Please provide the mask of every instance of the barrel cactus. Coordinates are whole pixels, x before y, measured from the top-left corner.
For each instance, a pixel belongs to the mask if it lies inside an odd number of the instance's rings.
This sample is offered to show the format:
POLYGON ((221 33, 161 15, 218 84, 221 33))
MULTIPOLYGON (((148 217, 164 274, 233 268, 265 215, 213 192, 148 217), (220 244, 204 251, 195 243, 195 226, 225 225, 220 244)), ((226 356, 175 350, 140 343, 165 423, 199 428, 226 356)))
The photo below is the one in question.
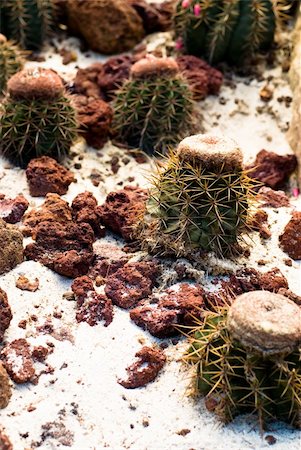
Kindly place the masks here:
POLYGON ((176 151, 171 153, 167 159, 164 167, 160 169, 152 181, 150 196, 143 218, 139 221, 140 237, 143 246, 162 253, 171 251, 178 255, 189 255, 193 250, 209 252, 213 251, 221 257, 234 251, 242 232, 248 229, 250 206, 253 200, 252 181, 242 169, 242 154, 236 143, 231 139, 207 134, 203 135, 199 134, 185 138, 179 145, 176 151))
POLYGON ((184 137, 188 135, 193 123, 194 105, 191 92, 188 84, 179 71, 177 63, 172 58, 160 58, 150 57, 139 61, 132 66, 130 77, 117 92, 114 104, 114 111, 113 128, 118 140, 127 143, 130 147, 139 148, 144 151, 151 153, 155 151, 161 153, 166 146, 175 144, 184 137))
POLYGON ((181 0, 178 1, 174 19, 176 34, 183 44, 187 53, 207 58, 210 63, 216 63, 222 61, 226 61, 232 64, 240 64, 246 58, 258 51, 268 49, 272 44, 276 27, 276 19, 281 8, 281 2, 273 0, 181 0))
POLYGON ((75 111, 66 93, 61 79, 54 71, 45 69, 28 69, 17 73, 10 78, 7 85, 7 94, 0 108, 0 153, 14 164, 25 167, 31 159, 45 155, 60 160, 67 154, 72 143, 76 136, 77 125, 75 111))
POLYGON ((45 39, 50 33, 53 20, 54 10, 54 0, 1 0, 0 5, 0 32, 4 34, 9 38, 17 42, 21 47, 32 50, 40 49, 45 39))
POLYGON ((285 421, 297 427, 301 427, 301 355, 300 351, 301 333, 300 308, 293 302, 282 295, 264 291, 253 291, 238 296, 230 307, 206 315, 203 323, 194 327, 190 332, 191 344, 185 356, 185 360, 196 367, 194 380, 195 393, 205 396, 205 403, 208 409, 215 412, 223 422, 231 422, 236 415, 247 413, 256 414, 262 428, 272 419, 285 421))
POLYGON ((11 76, 17 72, 22 69, 24 62, 24 53, 15 45, 12 42, 8 41, 4 35, 0 34, 0 94, 5 91, 7 81, 11 76))

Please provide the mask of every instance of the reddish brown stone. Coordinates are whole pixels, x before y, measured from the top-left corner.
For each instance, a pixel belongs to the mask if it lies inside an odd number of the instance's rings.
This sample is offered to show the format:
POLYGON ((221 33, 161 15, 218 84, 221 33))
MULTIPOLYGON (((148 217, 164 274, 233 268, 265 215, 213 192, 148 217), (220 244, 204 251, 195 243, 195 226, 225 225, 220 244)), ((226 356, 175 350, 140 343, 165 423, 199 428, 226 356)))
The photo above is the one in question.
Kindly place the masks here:
POLYGON ((148 195, 146 190, 130 186, 126 186, 124 189, 116 192, 111 192, 107 197, 105 203, 97 208, 97 213, 99 216, 102 224, 116 233, 121 235, 125 240, 130 241, 132 233, 132 228, 135 224, 139 216, 143 213, 148 195))
POLYGON ((13 447, 10 441, 10 440, 6 434, 1 430, 0 431, 0 446, 1 450, 13 450, 13 447))
POLYGON ((115 92, 129 76, 131 67, 136 60, 136 58, 130 55, 119 55, 110 58, 103 64, 102 68, 99 72, 97 80, 97 84, 100 90, 105 96, 107 100, 111 100, 114 96, 115 92))
POLYGON ((142 20, 144 29, 147 35, 155 32, 166 31, 171 28, 172 22, 172 18, 173 10, 175 5, 175 1, 167 1, 160 3, 150 3, 143 0, 129 0, 129 2, 136 11, 142 20))
POLYGON ((28 382, 32 380, 35 374, 35 370, 33 365, 32 354, 30 346, 26 339, 17 339, 6 345, 1 352, 1 356, 4 365, 8 373, 14 382, 19 384, 28 382))
POLYGON ((85 223, 78 225, 72 222, 64 224, 57 222, 41 222, 36 229, 36 243, 29 244, 25 249, 25 254, 28 259, 38 261, 48 267, 60 274, 67 277, 74 278, 81 276, 87 273, 93 260, 93 248, 94 234, 90 225, 85 223))
POLYGON ((22 275, 18 277, 18 278, 16 281, 16 286, 18 289, 25 290, 29 291, 34 292, 39 288, 39 281, 36 277, 34 281, 31 281, 26 277, 22 275))
POLYGON ((81 322, 86 321, 90 326, 94 326, 100 321, 104 321, 104 325, 107 326, 113 321, 113 306, 111 300, 103 294, 98 294, 94 288, 92 279, 87 276, 83 276, 75 279, 71 287, 77 301, 77 306, 76 321, 81 322))
POLYGON ((75 96, 75 104, 77 111, 77 118, 80 125, 79 133, 85 138, 87 144, 97 149, 102 148, 109 137, 110 128, 113 116, 113 111, 110 105, 100 98, 96 99, 91 97, 79 96, 75 96))
POLYGON ((119 247, 115 245, 110 243, 96 242, 94 245, 95 260, 89 272, 89 276, 93 279, 97 277, 107 278, 109 276, 115 273, 118 269, 122 267, 129 261, 130 255, 126 253, 119 247))
POLYGON ((9 326, 13 316, 12 315, 11 309, 9 305, 6 292, 4 291, 0 288, 0 342, 2 342, 4 334, 6 330, 9 326))
POLYGON ((260 235, 263 239, 267 239, 271 237, 271 233, 268 227, 268 216, 267 212, 261 209, 259 209, 255 214, 252 220, 252 224, 251 225, 253 229, 258 231, 260 235))
POLYGON ((295 170, 297 166, 297 161, 296 156, 291 154, 285 155, 279 155, 273 152, 270 152, 265 150, 261 150, 257 155, 256 159, 253 164, 246 167, 246 169, 251 171, 247 174, 251 177, 261 182, 267 186, 273 189, 277 189, 284 185, 288 178, 295 170))
POLYGON ((71 206, 72 214, 72 218, 74 222, 79 223, 86 223, 90 224, 95 234, 99 237, 103 237, 105 234, 105 230, 100 224, 100 217, 96 214, 97 200, 91 192, 85 191, 85 192, 78 194, 74 199, 71 206))
POLYGON ((286 252, 292 259, 297 260, 301 259, 301 211, 296 211, 292 213, 292 217, 286 226, 283 233, 279 238, 280 244, 284 252, 286 252))
POLYGON ((99 74, 103 72, 103 65, 100 63, 95 63, 84 69, 78 69, 76 76, 73 83, 74 85, 74 89, 76 93, 81 94, 85 96, 97 99, 102 97, 102 93, 100 88, 98 84, 98 78, 99 74))
POLYGON ((9 224, 0 219, 0 274, 4 273, 11 270, 23 261, 23 237, 22 233, 18 230, 16 226, 9 224))
POLYGON ((127 380, 118 380, 119 384, 128 389, 132 389, 144 386, 152 381, 156 378, 166 362, 166 358, 162 350, 158 348, 150 347, 144 347, 135 354, 138 359, 138 361, 134 363, 126 369, 128 376, 127 380))
POLYGON ((40 345, 33 348, 32 354, 32 358, 37 361, 42 362, 44 362, 48 355, 49 351, 49 349, 40 345))
POLYGON ((0 218, 6 222, 12 224, 14 224, 20 221, 28 207, 29 203, 23 195, 19 195, 13 199, 9 198, 4 198, 6 197, 1 195, 0 204, 0 218))
POLYGON ((108 277, 105 289, 105 292, 108 297, 112 299, 113 303, 123 308, 130 308, 136 305, 138 301, 149 296, 152 292, 156 279, 159 273, 159 269, 156 263, 152 262, 138 262, 134 263, 129 263, 124 266, 108 277))
POLYGON ((284 207, 289 207, 290 205, 290 201, 284 191, 276 191, 268 187, 264 186, 260 188, 260 189, 257 197, 260 202, 262 207, 271 207, 275 208, 284 207))
POLYGON ((61 195, 65 195, 70 184, 75 181, 74 174, 61 165, 57 163, 57 161, 47 156, 42 156, 42 157, 31 160, 26 169, 26 175, 29 187, 30 194, 34 197, 45 196, 49 193, 55 193, 61 195))

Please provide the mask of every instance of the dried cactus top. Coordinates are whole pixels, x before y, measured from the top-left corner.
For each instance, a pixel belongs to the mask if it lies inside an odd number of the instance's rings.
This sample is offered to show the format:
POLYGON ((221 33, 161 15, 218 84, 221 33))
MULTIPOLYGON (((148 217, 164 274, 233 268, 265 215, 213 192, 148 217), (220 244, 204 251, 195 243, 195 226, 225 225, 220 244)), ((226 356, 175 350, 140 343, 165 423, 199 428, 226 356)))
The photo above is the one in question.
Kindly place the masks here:
POLYGON ((255 291, 242 294, 235 299, 229 310, 228 317, 228 328, 234 337, 244 346, 258 351, 264 355, 278 354, 293 351, 301 342, 301 309, 292 301, 282 295, 264 291, 255 291))
POLYGON ((179 159, 192 164, 195 163, 201 164, 203 167, 213 171, 218 170, 226 171, 237 170, 242 170, 243 156, 241 151, 236 142, 229 138, 207 134, 199 134, 185 138, 178 146, 177 153, 179 159))
POLYGON ((0 44, 3 44, 7 42, 7 39, 4 35, 0 33, 0 44))
POLYGON ((16 99, 25 99, 29 100, 34 99, 53 99, 59 97, 64 92, 64 88, 62 80, 56 72, 49 69, 35 68, 33 69, 25 69, 17 73, 10 78, 7 85, 9 94, 16 99))
POLYGON ((131 70, 131 74, 134 79, 146 78, 155 76, 162 75, 162 74, 171 76, 176 75, 179 71, 178 65, 174 59, 170 58, 158 58, 153 56, 149 56, 142 59, 137 62, 132 66, 131 70))

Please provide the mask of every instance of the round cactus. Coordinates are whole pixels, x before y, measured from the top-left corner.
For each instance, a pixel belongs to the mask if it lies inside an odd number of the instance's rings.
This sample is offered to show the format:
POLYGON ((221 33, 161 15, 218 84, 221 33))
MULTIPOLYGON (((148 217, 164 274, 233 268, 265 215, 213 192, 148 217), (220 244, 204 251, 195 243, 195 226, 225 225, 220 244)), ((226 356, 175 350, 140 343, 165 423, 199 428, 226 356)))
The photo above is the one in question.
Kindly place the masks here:
POLYGON ((0 94, 5 91, 7 81, 11 76, 17 72, 22 69, 24 62, 24 55, 20 49, 15 45, 12 42, 8 41, 4 35, 0 34, 0 94))
POLYGON ((230 423, 236 415, 246 413, 257 414, 262 427, 271 419, 283 420, 297 427, 301 426, 300 414, 301 410, 301 355, 300 351, 301 333, 300 308, 293 302, 284 296, 264 291, 254 291, 243 294, 235 299, 231 306, 215 313, 208 313, 203 323, 190 330, 191 344, 184 358, 196 366, 195 381, 196 393, 205 396, 205 403, 208 408, 218 414, 222 421, 230 423))
POLYGON ((150 57, 139 61, 132 66, 130 77, 116 94, 114 105, 114 111, 113 128, 118 139, 125 142, 130 146, 151 153, 155 151, 162 152, 165 146, 172 145, 188 134, 191 129, 193 121, 194 104, 188 83, 181 76, 176 62, 170 58, 160 58, 150 57))
POLYGON ((220 256, 227 255, 234 249, 242 232, 248 228, 249 210, 249 205, 253 197, 251 181, 242 169, 242 154, 236 143, 230 139, 205 134, 185 138, 179 145, 177 151, 170 154, 163 169, 154 177, 150 191, 150 199, 143 217, 138 226, 142 229, 140 237, 143 245, 154 248, 158 252, 172 251, 178 255, 189 255, 192 250, 213 251, 220 256))
POLYGON ((45 155, 60 160, 67 154, 72 143, 76 137, 77 126, 75 112, 70 100, 65 93, 63 84, 61 79, 54 71, 45 69, 28 69, 15 74, 8 82, 7 87, 8 92, 1 107, 0 120, 0 152, 14 164, 25 167, 31 159, 45 155))
POLYGON ((54 2, 51 0, 1 0, 0 9, 0 31, 5 34, 8 38, 17 42, 21 47, 32 50, 39 49, 50 32, 53 20, 54 8, 54 2))
POLYGON ((182 40, 187 53, 208 58, 210 63, 216 63, 220 61, 227 61, 233 64, 240 64, 244 59, 257 51, 269 48, 273 42, 276 25, 276 18, 281 5, 275 0, 229 0, 225 1, 217 0, 178 0, 174 21, 177 37, 182 40))

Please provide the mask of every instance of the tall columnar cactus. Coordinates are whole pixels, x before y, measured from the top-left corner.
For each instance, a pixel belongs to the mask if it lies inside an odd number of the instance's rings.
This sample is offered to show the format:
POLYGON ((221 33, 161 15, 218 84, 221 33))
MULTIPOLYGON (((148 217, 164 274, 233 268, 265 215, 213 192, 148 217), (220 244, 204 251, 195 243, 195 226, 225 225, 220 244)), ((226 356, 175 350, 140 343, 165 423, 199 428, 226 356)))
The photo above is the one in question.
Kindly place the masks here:
POLYGON ((21 47, 32 50, 39 49, 50 32, 53 20, 54 8, 54 0, 1 0, 0 5, 0 32, 4 34, 9 38, 17 42, 21 47))
POLYGON ((216 63, 220 61, 227 61, 233 64, 240 64, 244 59, 259 50, 264 50, 270 47, 273 41, 276 25, 276 18, 282 1, 269 0, 178 0, 174 21, 176 33, 178 37, 182 42, 188 54, 205 57, 212 63, 216 63))
POLYGON ((207 252, 214 251, 220 256, 229 254, 235 247, 242 232, 248 228, 249 208, 253 196, 251 188, 251 181, 242 169, 242 154, 236 143, 230 139, 204 134, 185 138, 179 145, 177 151, 170 154, 163 169, 159 170, 153 180, 150 192, 150 198, 139 226, 141 230, 140 240, 148 248, 152 248, 158 252, 172 251, 179 255, 188 255, 194 250, 199 250, 207 252))
POLYGON ((61 79, 54 71, 45 69, 29 69, 17 73, 8 81, 7 88, 8 92, 0 108, 0 153, 15 164, 24 168, 31 159, 45 155, 60 160, 67 154, 72 143, 76 136, 77 125, 75 111, 66 93, 61 79))
POLYGON ((17 72, 22 69, 24 62, 24 53, 15 45, 12 42, 8 41, 4 35, 0 34, 0 96, 4 91, 8 80, 11 76, 17 72))
POLYGON ((193 124, 194 104, 189 86, 180 73, 176 62, 170 58, 157 58, 153 57, 141 60, 132 66, 130 77, 116 94, 116 99, 114 103, 114 111, 113 128, 119 140, 124 141, 131 146, 151 153, 155 151, 161 152, 164 147, 177 143, 180 139, 189 134, 193 124))
POLYGON ((208 409, 215 412, 226 423, 232 421, 235 416, 246 413, 257 414, 261 425, 272 419, 283 420, 297 427, 301 427, 301 355, 300 351, 301 335, 301 315, 300 308, 285 296, 264 291, 254 291, 243 294, 235 299, 230 307, 215 313, 209 313, 202 324, 196 326, 190 331, 191 345, 185 357, 188 363, 195 365, 195 392, 205 396, 205 403, 208 409))

